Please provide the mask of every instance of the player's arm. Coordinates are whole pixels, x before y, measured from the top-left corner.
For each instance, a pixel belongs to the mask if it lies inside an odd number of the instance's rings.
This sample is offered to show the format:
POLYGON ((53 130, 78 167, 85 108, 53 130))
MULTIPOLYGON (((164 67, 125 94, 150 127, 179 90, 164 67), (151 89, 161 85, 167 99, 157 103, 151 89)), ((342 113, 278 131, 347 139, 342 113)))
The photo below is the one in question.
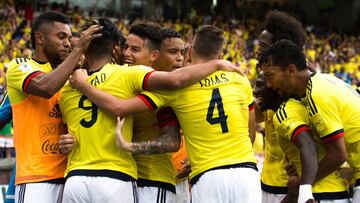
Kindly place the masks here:
POLYGON ((152 73, 147 81, 147 90, 160 90, 158 89, 166 90, 182 88, 189 86, 205 78, 216 71, 220 70, 227 71, 233 71, 243 75, 244 74, 242 69, 232 64, 228 61, 224 60, 212 60, 205 63, 188 66, 171 72, 156 71, 152 73))
POLYGON ((179 149, 180 145, 180 130, 178 125, 167 125, 161 128, 161 134, 152 140, 146 141, 136 142, 132 142, 126 141, 122 135, 121 130, 124 122, 124 118, 117 117, 117 121, 116 132, 115 131, 116 137, 116 143, 119 149, 129 152, 133 154, 159 154, 164 153, 175 152, 179 149))
POLYGON ((9 98, 7 94, 6 93, 0 107, 0 129, 1 129, 12 120, 12 109, 10 103, 9 98))
POLYGON ((33 73, 27 77, 28 81, 24 81, 25 87, 22 89, 27 93, 46 98, 51 98, 55 93, 61 89, 69 77, 76 67, 79 60, 88 47, 92 39, 96 38, 101 36, 101 34, 94 34, 102 28, 98 25, 93 25, 83 32, 77 45, 70 54, 59 66, 49 73, 37 72, 33 73))
POLYGON ((252 144, 254 143, 256 136, 255 138, 256 134, 256 130, 255 115, 255 108, 251 109, 249 109, 249 134, 252 144))
POLYGON ((301 130, 297 135, 293 141, 292 141, 298 149, 300 153, 302 171, 300 183, 301 185, 306 184, 312 185, 314 183, 317 172, 318 158, 317 148, 315 142, 312 137, 310 130, 308 126, 300 126, 295 130, 301 130), (303 130, 300 129, 303 128, 303 130))
POLYGON ((347 152, 345 146, 344 138, 340 136, 340 138, 334 140, 330 142, 324 143, 324 146, 326 150, 326 153, 324 157, 320 160, 318 168, 318 172, 315 180, 319 180, 327 176, 333 172, 334 171, 340 168, 340 167, 347 159, 347 152))
POLYGON ((311 97, 309 104, 311 108, 308 109, 309 113, 311 114, 310 119, 314 125, 321 139, 326 150, 325 156, 320 160, 316 180, 319 180, 327 176, 334 171, 340 168, 340 167, 347 159, 347 153, 345 145, 343 125, 338 108, 337 103, 334 99, 333 92, 329 92, 330 90, 326 92, 312 92, 311 97), (324 94, 328 95, 324 98, 324 94))

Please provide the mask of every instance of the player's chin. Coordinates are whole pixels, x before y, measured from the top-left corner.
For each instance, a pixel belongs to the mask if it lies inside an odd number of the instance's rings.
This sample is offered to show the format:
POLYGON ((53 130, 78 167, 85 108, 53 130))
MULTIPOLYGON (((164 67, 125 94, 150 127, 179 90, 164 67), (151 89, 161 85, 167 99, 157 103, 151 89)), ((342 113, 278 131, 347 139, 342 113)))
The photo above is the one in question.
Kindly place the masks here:
POLYGON ((126 59, 125 57, 124 62, 126 64, 133 64, 134 62, 134 60, 130 59, 126 59))
POLYGON ((175 67, 171 67, 172 72, 173 71, 177 69, 181 68, 181 66, 173 66, 175 67))

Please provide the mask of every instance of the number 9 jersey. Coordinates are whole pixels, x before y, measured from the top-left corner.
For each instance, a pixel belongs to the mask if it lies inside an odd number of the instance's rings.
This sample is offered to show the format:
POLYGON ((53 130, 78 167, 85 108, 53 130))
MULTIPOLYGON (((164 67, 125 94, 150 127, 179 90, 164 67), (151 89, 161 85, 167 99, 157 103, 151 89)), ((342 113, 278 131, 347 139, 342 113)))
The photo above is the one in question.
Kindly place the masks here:
POLYGON ((192 169, 190 179, 213 168, 247 162, 256 163, 254 153, 249 135, 249 109, 252 111, 254 106, 251 86, 247 78, 236 73, 218 71, 197 83, 184 89, 169 91, 144 92, 139 96, 150 108, 155 109, 162 106, 171 106, 176 114, 184 133, 187 148, 192 169))
MULTIPOLYGON (((78 90, 73 89, 68 82, 64 87, 59 102, 64 121, 67 123, 70 134, 74 136, 77 142, 74 148, 70 153, 68 157, 68 164, 64 176, 69 177, 75 175, 79 175, 102 176, 114 178, 119 177, 123 173, 135 179, 137 178, 137 170, 136 165, 131 153, 119 150, 116 145, 115 138, 115 132, 116 120, 114 116, 104 112, 100 109, 78 90)), ((123 99, 133 97, 139 92, 143 91, 143 85, 147 73, 154 69, 143 66, 134 66, 130 67, 111 64, 107 64, 100 70, 90 75, 87 81, 98 89, 106 92, 123 99)), ((122 131, 126 140, 132 141, 132 126, 133 124, 132 117, 127 117, 122 131)))

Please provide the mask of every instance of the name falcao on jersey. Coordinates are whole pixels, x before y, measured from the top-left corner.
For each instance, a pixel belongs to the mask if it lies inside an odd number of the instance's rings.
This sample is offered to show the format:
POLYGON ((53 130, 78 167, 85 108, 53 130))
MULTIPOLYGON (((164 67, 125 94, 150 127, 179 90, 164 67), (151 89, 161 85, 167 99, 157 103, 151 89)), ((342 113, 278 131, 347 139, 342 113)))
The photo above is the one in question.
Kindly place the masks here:
POLYGON ((101 75, 96 75, 95 78, 94 78, 90 81, 91 85, 95 86, 99 85, 104 82, 106 81, 106 74, 104 73, 99 74, 101 75))
POLYGON ((201 87, 208 87, 210 86, 219 84, 229 82, 229 79, 227 78, 225 73, 218 73, 220 74, 216 74, 206 78, 200 81, 199 83, 201 87))

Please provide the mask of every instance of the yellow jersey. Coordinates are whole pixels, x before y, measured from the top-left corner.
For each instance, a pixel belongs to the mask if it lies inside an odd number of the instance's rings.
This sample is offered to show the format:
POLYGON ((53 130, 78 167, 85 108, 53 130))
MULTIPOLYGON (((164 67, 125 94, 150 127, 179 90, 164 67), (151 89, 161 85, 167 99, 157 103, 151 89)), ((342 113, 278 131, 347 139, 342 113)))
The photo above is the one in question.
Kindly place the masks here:
POLYGON ((287 187, 288 177, 284 167, 285 165, 285 155, 280 146, 278 142, 278 135, 276 132, 273 121, 273 117, 275 113, 273 110, 268 110, 264 112, 265 122, 265 158, 262 173, 261 171, 261 176, 262 190, 269 193, 278 194, 287 194, 287 187))
POLYGON ((345 144, 348 155, 348 163, 354 171, 353 174, 353 179, 356 180, 360 178, 360 158, 359 154, 360 146, 360 99, 360 94, 355 91, 352 87, 336 77, 325 74, 315 74, 310 77, 307 84, 306 96, 302 100, 305 105, 311 121, 323 142, 328 142, 338 138, 344 135, 345 144))
POLYGON ((166 105, 172 107, 179 121, 185 137, 185 144, 188 152, 190 164, 192 168, 190 175, 193 183, 200 175, 209 170, 224 166, 228 166, 243 163, 250 163, 255 165, 256 161, 249 135, 248 129, 249 109, 253 109, 254 105, 251 86, 247 78, 236 73, 218 71, 197 83, 186 88, 172 91, 145 92, 140 96, 150 108, 154 109, 166 105))
MULTIPOLYGON (((286 101, 282 103, 274 116, 274 125, 276 130, 278 134, 279 144, 285 153, 290 163, 294 164, 296 166, 298 174, 301 174, 301 160, 299 151, 293 143, 295 139, 301 132, 306 131, 311 131, 310 126, 310 122, 309 117, 307 114, 305 106, 302 105, 301 102, 291 98, 286 101)), ((314 196, 316 200, 327 199, 331 199, 335 197, 344 198, 348 198, 347 190, 344 179, 341 178, 338 171, 334 171, 334 172, 322 179, 314 183, 312 189, 314 196)), ((315 135, 313 136, 316 143, 319 159, 320 160, 325 156, 326 150, 318 136, 315 135)))
POLYGON ((59 98, 59 92, 49 99, 27 94, 27 89, 30 82, 33 78, 40 74, 51 72, 53 67, 48 63, 39 63, 32 59, 20 58, 16 58, 10 62, 7 75, 8 95, 13 113, 14 141, 16 152, 16 184, 20 184, 34 182, 39 182, 60 180, 60 182, 64 182, 64 173, 66 166, 66 156, 60 153, 58 144, 60 135, 66 133, 66 128, 62 121, 59 107, 57 103, 59 98))
MULTIPOLYGON (((137 178, 137 170, 136 165, 131 153, 119 150, 116 145, 115 138, 115 134, 116 118, 100 109, 78 90, 73 89, 68 82, 64 87, 61 95, 59 104, 64 120, 68 126, 69 131, 78 142, 68 156, 68 163, 65 176, 69 177, 73 175, 100 176, 115 178, 123 180, 132 180, 137 178)), ((152 69, 142 66, 135 66, 131 67, 115 65, 110 63, 105 65, 103 68, 89 76, 88 81, 90 84, 101 90, 123 99, 135 96, 138 92, 142 91, 146 76, 152 69)), ((123 131, 124 138, 130 142, 132 139, 132 131, 133 119, 130 117, 125 120, 123 131)))
MULTIPOLYGON (((175 169, 172 162, 171 153, 164 153, 162 154, 151 154, 153 155, 139 154, 133 155, 135 159, 137 165, 138 175, 138 186, 149 186, 146 182, 147 179, 153 182, 149 184, 156 184, 164 187, 175 193, 175 175, 176 177, 175 169)), ((158 111, 159 116, 153 112, 145 112, 134 115, 134 121, 133 134, 134 132, 133 142, 147 141, 153 139, 161 134, 160 129, 162 125, 177 125, 176 118, 174 114, 168 113, 167 107, 166 109, 162 109, 158 111), (171 122, 175 120, 174 124, 171 122), (166 116, 170 115, 170 117, 166 116), (163 118, 163 120, 159 119, 163 118)))

